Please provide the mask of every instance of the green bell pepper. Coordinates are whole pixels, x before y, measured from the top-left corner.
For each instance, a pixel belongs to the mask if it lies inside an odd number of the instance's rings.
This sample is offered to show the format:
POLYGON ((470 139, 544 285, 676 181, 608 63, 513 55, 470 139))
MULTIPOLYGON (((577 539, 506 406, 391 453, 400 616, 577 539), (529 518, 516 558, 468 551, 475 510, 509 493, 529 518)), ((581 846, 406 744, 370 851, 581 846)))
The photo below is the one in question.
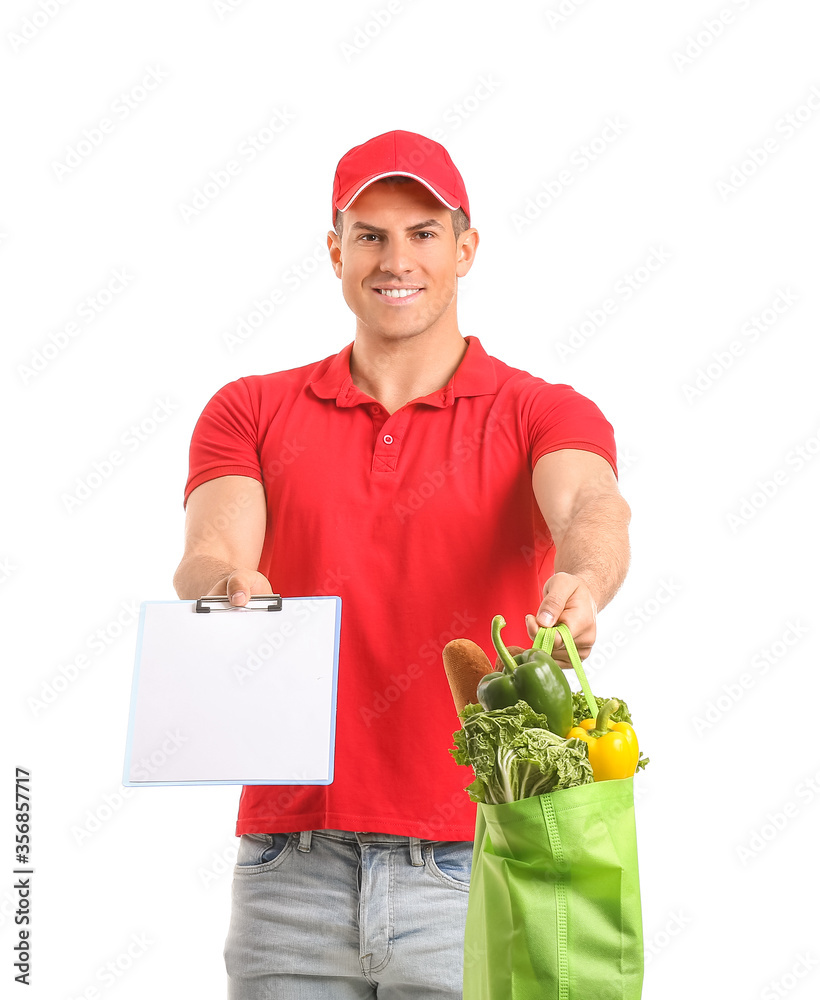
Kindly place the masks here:
POLYGON ((518 700, 524 700, 535 711, 547 717, 549 729, 564 739, 573 724, 573 707, 572 694, 564 672, 556 661, 545 651, 533 648, 513 657, 500 638, 501 629, 506 625, 505 619, 499 615, 492 620, 492 642, 505 668, 487 673, 478 684, 477 693, 478 701, 486 711, 514 705, 518 700))

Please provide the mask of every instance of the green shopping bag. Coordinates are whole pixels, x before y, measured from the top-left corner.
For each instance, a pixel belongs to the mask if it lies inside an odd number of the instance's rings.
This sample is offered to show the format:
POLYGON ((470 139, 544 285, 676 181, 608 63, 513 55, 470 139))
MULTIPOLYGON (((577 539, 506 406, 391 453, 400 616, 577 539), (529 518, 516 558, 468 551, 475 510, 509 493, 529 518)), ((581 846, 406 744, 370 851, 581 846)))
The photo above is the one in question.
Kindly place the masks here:
MULTIPOLYGON (((643 942, 632 777, 580 785, 513 802, 494 805, 478 804, 464 949, 464 1000, 640 1000, 643 975, 643 942)), ((540 633, 535 643, 551 652, 555 631, 561 633, 588 700, 592 697, 572 637, 564 624, 540 633)))

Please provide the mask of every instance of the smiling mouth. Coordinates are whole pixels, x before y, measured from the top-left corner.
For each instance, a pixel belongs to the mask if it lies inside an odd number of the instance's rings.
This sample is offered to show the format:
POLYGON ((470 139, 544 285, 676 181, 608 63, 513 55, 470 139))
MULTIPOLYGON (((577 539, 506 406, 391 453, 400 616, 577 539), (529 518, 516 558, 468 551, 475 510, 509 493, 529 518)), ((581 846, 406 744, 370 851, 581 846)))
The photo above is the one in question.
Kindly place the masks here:
POLYGON ((420 288, 377 288, 373 290, 383 299, 389 302, 402 302, 414 298, 424 289, 420 288))

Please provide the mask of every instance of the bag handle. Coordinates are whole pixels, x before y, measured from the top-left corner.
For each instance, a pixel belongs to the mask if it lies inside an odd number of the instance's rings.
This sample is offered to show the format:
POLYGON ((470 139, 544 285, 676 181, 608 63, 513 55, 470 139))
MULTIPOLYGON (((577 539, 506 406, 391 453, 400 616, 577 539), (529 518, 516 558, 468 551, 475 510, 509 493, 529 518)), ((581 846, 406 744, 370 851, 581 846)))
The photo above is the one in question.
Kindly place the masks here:
POLYGON ((568 653, 571 665, 580 683, 589 710, 592 718, 596 718, 598 714, 598 706, 589 684, 579 655, 569 628, 564 622, 555 626, 539 629, 533 642, 533 648, 545 651, 547 654, 551 654, 554 644, 556 634, 560 634, 568 653))

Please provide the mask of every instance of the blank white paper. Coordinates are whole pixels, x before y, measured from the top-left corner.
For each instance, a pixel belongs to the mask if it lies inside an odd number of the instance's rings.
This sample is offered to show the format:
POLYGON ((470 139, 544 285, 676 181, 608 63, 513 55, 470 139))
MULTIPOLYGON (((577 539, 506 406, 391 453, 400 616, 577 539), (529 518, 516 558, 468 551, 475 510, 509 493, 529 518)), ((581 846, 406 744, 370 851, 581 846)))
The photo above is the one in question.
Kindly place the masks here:
POLYGON ((332 782, 341 599, 337 597, 283 598, 281 612, 239 608, 197 614, 195 601, 142 602, 132 690, 123 784, 129 785, 234 783, 239 784, 326 784, 332 782))

